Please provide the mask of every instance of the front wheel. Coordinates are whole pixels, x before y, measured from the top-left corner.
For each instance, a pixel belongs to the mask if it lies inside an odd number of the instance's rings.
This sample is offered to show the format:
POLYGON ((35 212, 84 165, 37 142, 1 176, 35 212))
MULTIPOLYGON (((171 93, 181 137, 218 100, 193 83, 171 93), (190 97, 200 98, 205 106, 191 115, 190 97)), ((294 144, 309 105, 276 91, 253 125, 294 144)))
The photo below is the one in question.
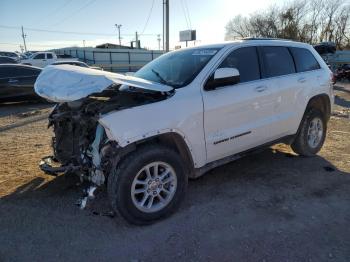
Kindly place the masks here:
POLYGON ((113 209, 123 216, 129 222, 133 224, 149 224, 159 219, 169 216, 179 205, 185 194, 187 186, 187 175, 184 170, 180 156, 171 149, 161 146, 155 146, 145 146, 131 153, 123 160, 118 165, 117 169, 112 171, 108 179, 108 192, 110 201, 113 209))
POLYGON ((323 113, 319 110, 315 109, 310 109, 305 114, 300 127, 297 135, 294 141, 291 145, 293 151, 300 155, 305 156, 312 156, 318 153, 322 147, 324 143, 326 135, 327 127, 327 123, 326 118, 323 113))

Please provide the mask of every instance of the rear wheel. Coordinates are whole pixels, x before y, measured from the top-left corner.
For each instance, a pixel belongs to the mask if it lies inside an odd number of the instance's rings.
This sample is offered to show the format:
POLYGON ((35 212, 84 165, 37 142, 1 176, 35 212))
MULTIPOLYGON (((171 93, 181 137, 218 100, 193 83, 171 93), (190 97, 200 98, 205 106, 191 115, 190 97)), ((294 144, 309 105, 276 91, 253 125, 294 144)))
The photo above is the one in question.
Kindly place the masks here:
POLYGON ((108 179, 108 192, 111 204, 114 210, 119 213, 129 222, 135 224, 148 224, 165 217, 171 214, 179 205, 185 194, 187 186, 187 176, 184 170, 180 156, 172 150, 162 146, 145 146, 127 156, 124 160, 119 163, 117 169, 113 170, 108 179))
POLYGON ((294 141, 291 146, 294 152, 300 155, 307 156, 312 156, 318 153, 322 147, 324 143, 326 135, 327 127, 327 123, 326 119, 324 115, 320 110, 314 109, 309 109, 306 113, 303 119, 298 133, 294 141))

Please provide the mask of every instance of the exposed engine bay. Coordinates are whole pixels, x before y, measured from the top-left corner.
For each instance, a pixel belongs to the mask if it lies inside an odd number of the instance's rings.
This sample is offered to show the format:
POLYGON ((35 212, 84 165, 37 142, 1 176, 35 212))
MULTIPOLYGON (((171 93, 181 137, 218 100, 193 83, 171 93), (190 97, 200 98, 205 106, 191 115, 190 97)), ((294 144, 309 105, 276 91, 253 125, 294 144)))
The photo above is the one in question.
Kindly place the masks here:
POLYGON ((59 103, 54 108, 49 117, 49 127, 53 127, 54 135, 52 139, 53 156, 43 158, 40 164, 41 169, 47 173, 53 175, 61 173, 78 175, 81 181, 89 181, 91 185, 81 203, 81 207, 84 208, 86 204, 87 198, 92 196, 95 189, 104 183, 111 169, 116 165, 116 161, 119 150, 117 142, 108 139, 102 126, 98 121, 101 116, 110 112, 147 104, 157 102, 165 99, 171 94, 155 91, 134 89, 129 86, 120 91, 121 85, 115 85, 100 93, 92 94, 85 98, 75 101, 59 103), (56 167, 52 166, 55 162, 56 167))

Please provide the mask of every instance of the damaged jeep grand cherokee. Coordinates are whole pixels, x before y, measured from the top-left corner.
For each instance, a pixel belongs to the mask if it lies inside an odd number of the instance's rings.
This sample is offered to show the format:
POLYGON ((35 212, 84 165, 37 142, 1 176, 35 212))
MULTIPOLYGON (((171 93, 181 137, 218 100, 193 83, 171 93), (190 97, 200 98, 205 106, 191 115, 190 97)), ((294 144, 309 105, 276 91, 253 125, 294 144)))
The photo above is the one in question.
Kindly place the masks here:
POLYGON ((165 54, 140 69, 133 77, 69 65, 49 66, 42 71, 35 85, 36 94, 57 103, 49 117, 49 126, 53 126, 54 134, 52 142, 54 156, 45 158, 39 166, 47 173, 56 175, 60 173, 75 174, 90 183, 86 197, 82 199, 81 206, 85 207, 87 200, 92 197, 96 187, 106 184, 111 207, 132 224, 146 224, 167 216, 178 207, 186 192, 188 178, 198 177, 213 168, 238 158, 258 148, 280 142, 288 143, 297 154, 305 156, 313 156, 320 150, 324 142, 333 102, 333 94, 330 70, 314 49, 307 44, 279 40, 248 39, 234 42, 184 49, 165 54))

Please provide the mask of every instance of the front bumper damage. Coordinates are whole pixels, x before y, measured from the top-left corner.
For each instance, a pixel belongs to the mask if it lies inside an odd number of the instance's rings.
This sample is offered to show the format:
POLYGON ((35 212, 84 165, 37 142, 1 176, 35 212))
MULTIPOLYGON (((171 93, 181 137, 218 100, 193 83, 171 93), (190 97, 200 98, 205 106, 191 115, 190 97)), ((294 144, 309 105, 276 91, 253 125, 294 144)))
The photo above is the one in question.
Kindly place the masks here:
POLYGON ((52 142, 53 156, 43 158, 39 165, 42 171, 50 175, 56 176, 60 174, 68 175, 73 174, 78 175, 80 182, 87 181, 88 185, 79 203, 81 208, 85 208, 88 199, 93 198, 96 188, 104 184, 111 170, 116 167, 118 161, 133 145, 121 148, 116 141, 109 140, 107 131, 99 120, 106 114, 115 113, 120 110, 162 101, 172 96, 175 92, 172 87, 138 78, 126 76, 118 74, 66 65, 61 66, 47 66, 40 74, 35 84, 35 92, 46 99, 57 103, 49 117, 49 127, 53 127, 54 135, 52 142))
POLYGON ((77 201, 77 205, 83 210, 86 206, 89 199, 94 199, 95 195, 94 194, 97 188, 105 183, 108 171, 117 164, 113 162, 118 154, 118 147, 116 143, 104 139, 104 129, 99 123, 96 128, 95 137, 88 150, 86 150, 85 154, 81 154, 81 164, 77 165, 70 163, 67 165, 61 165, 54 155, 45 157, 40 161, 39 166, 42 171, 51 176, 66 175, 78 175, 81 184, 87 180, 88 184, 83 190, 82 197, 77 201))

